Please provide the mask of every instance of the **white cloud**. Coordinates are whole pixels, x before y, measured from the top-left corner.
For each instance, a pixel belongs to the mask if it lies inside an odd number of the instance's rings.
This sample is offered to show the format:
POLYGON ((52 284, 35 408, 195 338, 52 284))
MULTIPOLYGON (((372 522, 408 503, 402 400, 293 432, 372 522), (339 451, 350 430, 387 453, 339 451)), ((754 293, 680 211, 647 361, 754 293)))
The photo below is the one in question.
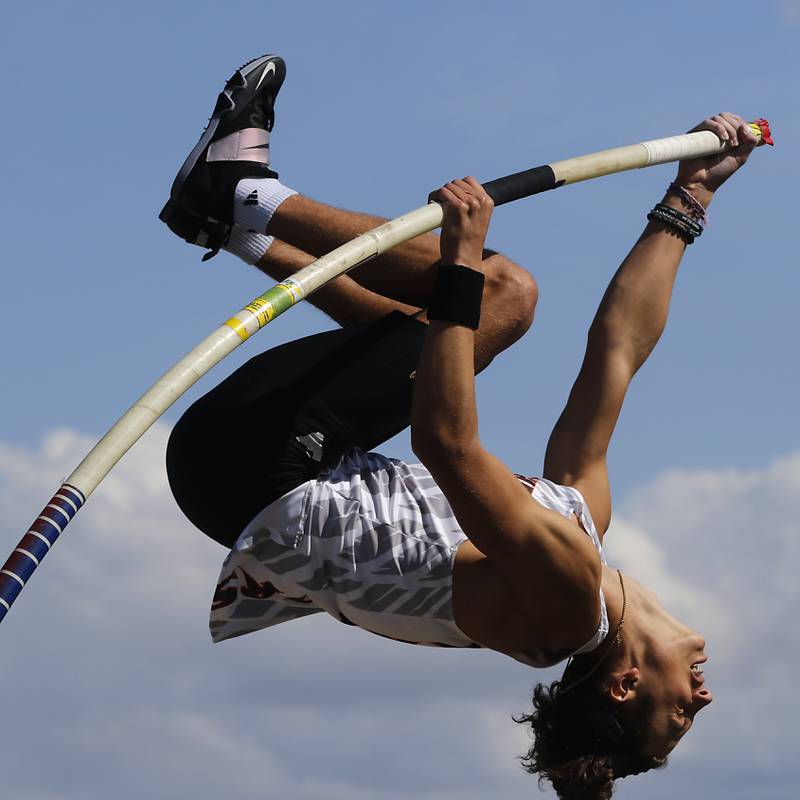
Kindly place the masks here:
POLYGON ((666 607, 705 634, 711 659, 706 670, 709 686, 716 695, 715 704, 697 720, 697 731, 675 755, 702 763, 748 762, 754 769, 779 770, 793 759, 794 750, 794 719, 798 710, 794 695, 797 659, 800 655, 800 583, 796 580, 800 546, 800 454, 792 454, 758 470, 673 471, 630 494, 606 539, 608 556, 657 591, 666 607))
MULTIPOLYGON (((169 494, 162 465, 167 429, 158 424, 108 477, 68 529, 0 628, 0 670, 6 687, 4 717, 16 723, 0 754, 8 796, 21 800, 137 800, 146 794, 160 798, 289 797, 293 800, 447 800, 530 795, 536 783, 516 765, 515 757, 529 746, 526 734, 509 716, 527 708, 533 682, 553 678, 557 672, 534 672, 492 653, 438 651, 392 643, 319 617, 213 646, 206 629, 209 598, 223 553, 182 519, 169 494)), ((666 605, 708 635, 712 660, 708 675, 718 700, 676 754, 669 771, 623 782, 618 797, 670 797, 685 784, 709 797, 733 797, 728 788, 714 792, 718 776, 735 773, 739 763, 765 781, 791 766, 795 709, 790 699, 798 653, 797 520, 800 516, 800 453, 751 472, 672 472, 630 495, 607 538, 609 558, 656 590, 666 605)), ((9 551, 53 490, 93 444, 86 437, 65 430, 52 432, 35 450, 0 443, 0 541, 9 551)))

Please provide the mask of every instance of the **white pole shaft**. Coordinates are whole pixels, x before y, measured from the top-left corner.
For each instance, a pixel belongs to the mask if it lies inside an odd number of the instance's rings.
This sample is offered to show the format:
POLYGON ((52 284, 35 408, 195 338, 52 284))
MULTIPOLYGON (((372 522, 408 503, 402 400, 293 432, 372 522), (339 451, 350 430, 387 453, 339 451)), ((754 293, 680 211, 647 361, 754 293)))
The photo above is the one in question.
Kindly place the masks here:
POLYGON ((711 131, 699 131, 692 133, 680 135, 607 150, 569 159, 551 164, 556 180, 569 184, 614 173, 686 159, 692 157, 717 154, 729 148, 711 131))
MULTIPOLYGON (((187 354, 132 406, 100 441, 67 479, 67 483, 77 487, 88 497, 104 477, 147 429, 202 376, 249 337, 282 312, 335 278, 404 242, 440 226, 443 212, 439 204, 429 204, 390 221, 356 238, 316 261, 254 300, 187 354)), ((520 197, 567 183, 572 183, 609 174, 687 158, 718 154, 729 146, 708 130, 611 149, 553 163, 550 167, 555 178, 555 184, 528 187, 520 197)), ((485 184, 491 195, 490 187, 500 187, 515 175, 485 184)))
POLYGON ((286 308, 275 308, 285 296, 293 298, 286 307, 290 307, 334 278, 406 241, 438 227, 442 220, 442 208, 437 204, 430 204, 386 223, 358 237, 317 260, 288 279, 254 300, 200 343, 157 381, 119 420, 97 444, 66 480, 88 497, 119 460, 162 414, 200 378, 253 334, 286 308))

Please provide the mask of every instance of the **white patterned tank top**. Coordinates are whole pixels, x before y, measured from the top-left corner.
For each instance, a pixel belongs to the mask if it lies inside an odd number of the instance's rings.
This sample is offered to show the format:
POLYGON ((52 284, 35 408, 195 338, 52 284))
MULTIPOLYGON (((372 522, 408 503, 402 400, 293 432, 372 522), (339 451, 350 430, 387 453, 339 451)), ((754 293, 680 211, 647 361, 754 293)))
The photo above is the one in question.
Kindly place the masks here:
MULTIPOLYGON (((442 491, 424 466, 354 449, 347 452, 335 468, 323 471, 316 479, 303 484, 262 510, 245 528, 223 564, 212 607, 210 627, 215 642, 323 611, 344 622, 392 639, 428 646, 480 648, 455 624, 452 602, 453 565, 458 547, 467 539, 442 491)), ((545 480, 518 477, 538 503, 569 518, 574 513, 602 556, 602 548, 586 504, 578 491, 545 480)), ((571 655, 542 650, 511 655, 530 666, 547 667, 571 655)), ((587 652, 598 646, 608 632, 608 616, 601 591, 601 620, 595 635, 576 652, 587 652)))

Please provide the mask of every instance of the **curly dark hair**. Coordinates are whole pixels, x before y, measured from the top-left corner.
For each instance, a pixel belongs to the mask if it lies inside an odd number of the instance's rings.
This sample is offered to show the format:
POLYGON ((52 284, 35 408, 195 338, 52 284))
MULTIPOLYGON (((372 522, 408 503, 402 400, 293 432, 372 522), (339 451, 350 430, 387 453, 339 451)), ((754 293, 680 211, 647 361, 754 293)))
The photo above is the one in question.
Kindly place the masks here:
POLYGON ((548 779, 561 800, 610 800, 616 779, 665 766, 668 758, 645 755, 644 751, 650 737, 649 723, 654 707, 644 698, 638 702, 635 719, 626 714, 625 727, 610 699, 604 695, 600 683, 596 680, 575 684, 567 691, 559 692, 561 681, 536 686, 533 693, 533 712, 514 717, 514 722, 530 725, 534 738, 531 748, 521 759, 526 772, 539 775, 539 784, 548 779))

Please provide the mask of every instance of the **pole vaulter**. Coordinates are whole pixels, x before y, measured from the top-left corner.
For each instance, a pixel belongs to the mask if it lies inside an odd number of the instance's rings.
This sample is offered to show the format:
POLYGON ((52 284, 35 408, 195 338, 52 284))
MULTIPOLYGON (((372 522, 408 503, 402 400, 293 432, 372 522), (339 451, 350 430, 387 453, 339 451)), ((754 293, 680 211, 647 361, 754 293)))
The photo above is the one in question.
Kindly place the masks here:
MULTIPOLYGON (((199 344, 156 382, 116 423, 61 485, 25 534, 0 571, 0 622, 4 618, 35 570, 64 530, 105 476, 151 425, 202 376, 251 336, 275 318, 337 277, 411 239, 439 227, 443 219, 443 208, 437 203, 430 203, 375 228, 334 250, 252 300, 199 344)), ((566 185, 620 172, 698 157, 717 155, 730 149, 730 143, 721 141, 715 133, 705 130, 610 149, 551 163, 506 176, 484 184, 484 188, 497 206, 566 185)), ((750 124, 761 143, 772 144, 768 123, 762 119, 750 124)))

